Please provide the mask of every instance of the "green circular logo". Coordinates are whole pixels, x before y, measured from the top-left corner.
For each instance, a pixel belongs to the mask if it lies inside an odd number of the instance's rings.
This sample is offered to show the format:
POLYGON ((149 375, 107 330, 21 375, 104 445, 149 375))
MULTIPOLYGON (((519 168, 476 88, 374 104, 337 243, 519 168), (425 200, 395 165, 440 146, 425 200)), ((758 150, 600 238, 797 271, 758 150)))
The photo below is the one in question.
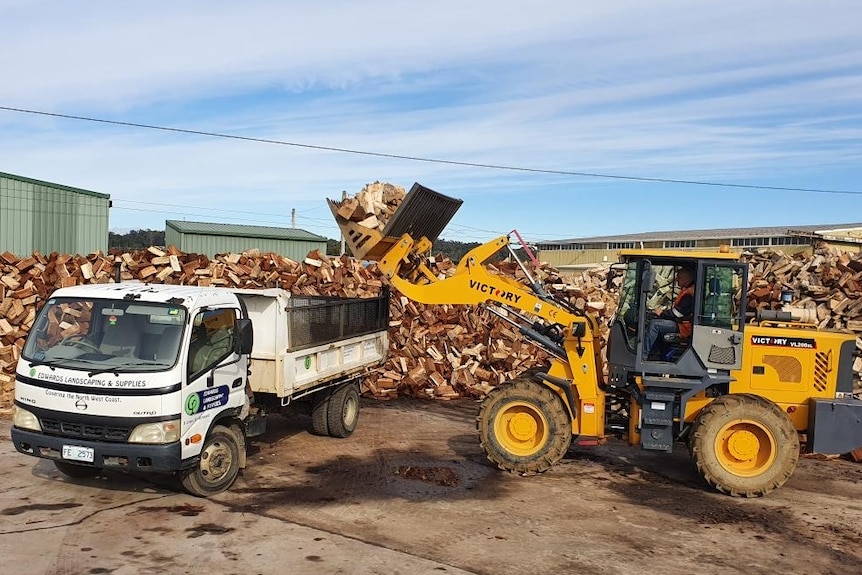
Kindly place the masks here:
POLYGON ((189 396, 186 401, 185 409, 187 414, 190 415, 197 413, 200 407, 200 400, 199 395, 196 393, 189 396))
POLYGON ((305 359, 304 365, 306 370, 309 370, 311 367, 312 362, 310 356, 306 356, 305 359))
POLYGON ((36 368, 31 368, 29 373, 30 375, 30 377, 35 377, 37 372, 36 368))

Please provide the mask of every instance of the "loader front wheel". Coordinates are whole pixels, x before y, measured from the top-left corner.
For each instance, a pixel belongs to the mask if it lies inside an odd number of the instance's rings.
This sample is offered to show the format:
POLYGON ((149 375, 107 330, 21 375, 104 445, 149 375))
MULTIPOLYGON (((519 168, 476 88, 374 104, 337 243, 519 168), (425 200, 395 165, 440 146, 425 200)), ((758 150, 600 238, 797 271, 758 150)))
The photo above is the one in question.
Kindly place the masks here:
POLYGON ((745 394, 736 394, 719 397, 701 411, 693 425, 690 441, 690 451, 697 470, 707 483, 719 491, 737 497, 760 497, 782 486, 789 478, 795 469, 799 456, 799 441, 797 432, 786 413, 773 403, 761 397, 745 394))
POLYGON ((518 379, 498 387, 491 391, 483 402, 477 420, 477 426, 481 444, 489 460, 502 469, 518 473, 543 473, 562 459, 571 443, 572 435, 570 421, 564 405, 560 398, 548 388, 527 379, 518 379))

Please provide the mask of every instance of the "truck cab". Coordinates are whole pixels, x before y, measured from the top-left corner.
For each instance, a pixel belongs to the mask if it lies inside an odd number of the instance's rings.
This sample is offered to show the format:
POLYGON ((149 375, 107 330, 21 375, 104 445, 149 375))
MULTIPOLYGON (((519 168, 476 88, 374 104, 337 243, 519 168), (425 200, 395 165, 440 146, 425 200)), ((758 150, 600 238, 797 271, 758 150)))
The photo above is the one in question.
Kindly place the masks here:
MULTIPOLYGON (((60 470, 72 476, 90 476, 100 468, 164 472, 193 468, 198 464, 202 446, 215 422, 237 421, 248 404, 245 387, 252 328, 236 296, 226 290, 131 284, 106 284, 57 290, 44 306, 25 344, 16 374, 16 410, 13 442, 20 452, 52 459, 60 470)), ((206 475, 228 480, 224 466, 232 467, 231 457, 241 463, 243 440, 229 453, 206 453, 213 462, 206 475)))
POLYGON ((52 460, 60 471, 75 478, 96 475, 100 469, 178 473, 186 490, 203 497, 228 489, 246 462, 246 438, 264 431, 265 414, 300 400, 316 412, 314 429, 343 437, 351 434, 358 415, 358 377, 368 367, 382 362, 387 348, 388 296, 351 301, 338 298, 294 298, 282 290, 232 290, 221 288, 125 283, 78 286, 55 291, 45 304, 31 329, 17 366, 13 443, 19 452, 52 460))

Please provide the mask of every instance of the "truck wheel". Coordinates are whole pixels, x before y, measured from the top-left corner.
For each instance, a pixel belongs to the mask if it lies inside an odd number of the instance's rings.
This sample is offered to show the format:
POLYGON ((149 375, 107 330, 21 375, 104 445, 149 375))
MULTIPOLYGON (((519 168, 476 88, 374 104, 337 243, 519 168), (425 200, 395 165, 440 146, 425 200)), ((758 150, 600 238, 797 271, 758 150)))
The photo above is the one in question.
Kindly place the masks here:
POLYGON ((476 423, 481 445, 489 459, 500 468, 511 472, 524 473, 542 473, 563 459, 572 439, 571 424, 563 402, 552 390, 527 378, 521 377, 492 390, 482 403, 476 423))
POLYGON ((101 470, 96 467, 82 465, 56 460, 54 462, 55 467, 63 474, 71 478, 91 478, 99 475, 101 470))
POLYGON ((692 457, 697 470, 707 483, 719 491, 737 497, 760 497, 783 485, 793 473, 799 457, 799 441, 797 432, 786 413, 773 403, 761 397, 745 394, 733 394, 719 397, 703 409, 694 422, 689 444, 692 457))
POLYGON ((313 434, 321 436, 329 436, 328 415, 330 394, 329 390, 324 390, 317 393, 312 399, 311 420, 311 430, 313 434))
POLYGON ((240 445, 244 446, 244 442, 237 437, 237 431, 232 428, 216 425, 212 429, 201 451, 199 463, 193 468, 183 472, 181 478, 182 485, 190 494, 201 497, 208 497, 223 492, 231 486, 237 477, 240 467, 240 445))
POLYGON ((360 396, 357 384, 352 382, 338 387, 330 396, 328 400, 327 414, 328 434, 333 437, 345 438, 351 435, 357 426, 360 408, 360 396))

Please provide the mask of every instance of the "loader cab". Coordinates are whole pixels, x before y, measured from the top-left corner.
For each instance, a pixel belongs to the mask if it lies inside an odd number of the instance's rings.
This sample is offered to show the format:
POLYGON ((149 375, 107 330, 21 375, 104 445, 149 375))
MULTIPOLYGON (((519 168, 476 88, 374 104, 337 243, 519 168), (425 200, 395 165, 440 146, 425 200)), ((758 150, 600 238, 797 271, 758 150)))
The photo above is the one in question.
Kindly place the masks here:
POLYGON ((726 372, 740 367, 746 302, 747 266, 738 262, 737 254, 704 252, 669 252, 638 250, 629 250, 621 253, 621 262, 612 266, 612 276, 621 277, 619 306, 610 326, 608 353, 612 385, 614 378, 628 379, 631 374, 663 374, 682 378, 705 379, 707 373, 726 372), (656 308, 671 309, 680 297, 680 287, 674 280, 681 269, 690 269, 694 277, 692 315, 682 319, 690 322, 690 329, 660 334, 651 350, 644 348, 656 308))

